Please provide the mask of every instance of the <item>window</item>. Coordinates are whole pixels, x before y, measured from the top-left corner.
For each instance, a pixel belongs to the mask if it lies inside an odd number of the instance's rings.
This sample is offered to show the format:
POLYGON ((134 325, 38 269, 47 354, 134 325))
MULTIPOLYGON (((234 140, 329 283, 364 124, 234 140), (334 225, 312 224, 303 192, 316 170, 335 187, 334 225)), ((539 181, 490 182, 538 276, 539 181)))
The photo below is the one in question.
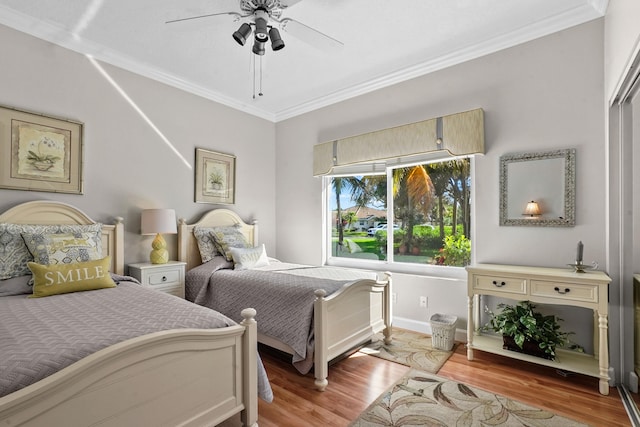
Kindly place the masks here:
POLYGON ((471 206, 470 202, 471 178, 471 161, 469 157, 465 157, 398 167, 387 167, 383 175, 355 175, 326 177, 326 185, 329 229, 328 250, 330 263, 347 265, 363 261, 391 263, 398 265, 427 266, 434 268, 440 266, 461 267, 470 263, 471 251, 471 206))

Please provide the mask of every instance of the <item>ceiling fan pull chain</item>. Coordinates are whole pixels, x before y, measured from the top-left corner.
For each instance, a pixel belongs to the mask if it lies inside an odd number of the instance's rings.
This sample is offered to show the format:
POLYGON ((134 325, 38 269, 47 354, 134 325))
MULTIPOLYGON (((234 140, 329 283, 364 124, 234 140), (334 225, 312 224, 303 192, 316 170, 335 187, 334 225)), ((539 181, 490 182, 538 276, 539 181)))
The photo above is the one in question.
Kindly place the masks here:
POLYGON ((259 91, 260 89, 259 96, 263 96, 262 90, 263 76, 263 59, 261 55, 260 58, 260 86, 259 91))
POLYGON ((253 99, 257 98, 256 97, 256 66, 255 55, 251 55, 251 61, 253 68, 253 83, 252 81, 253 87, 253 99))

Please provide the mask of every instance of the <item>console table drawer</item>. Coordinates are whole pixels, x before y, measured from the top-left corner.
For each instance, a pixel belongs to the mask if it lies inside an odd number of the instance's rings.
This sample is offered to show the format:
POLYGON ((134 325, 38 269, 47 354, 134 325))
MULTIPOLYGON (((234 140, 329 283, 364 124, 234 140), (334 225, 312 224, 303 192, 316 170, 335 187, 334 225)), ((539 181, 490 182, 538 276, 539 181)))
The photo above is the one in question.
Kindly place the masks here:
POLYGON ((531 280, 531 295, 571 301, 576 301, 596 303, 598 302, 598 285, 593 285, 579 284, 556 282, 533 280, 531 280))
POLYGON ((512 293, 525 295, 527 293, 526 284, 526 280, 521 278, 510 278, 494 276, 475 276, 475 280, 472 287, 477 290, 483 290, 497 292, 512 293))

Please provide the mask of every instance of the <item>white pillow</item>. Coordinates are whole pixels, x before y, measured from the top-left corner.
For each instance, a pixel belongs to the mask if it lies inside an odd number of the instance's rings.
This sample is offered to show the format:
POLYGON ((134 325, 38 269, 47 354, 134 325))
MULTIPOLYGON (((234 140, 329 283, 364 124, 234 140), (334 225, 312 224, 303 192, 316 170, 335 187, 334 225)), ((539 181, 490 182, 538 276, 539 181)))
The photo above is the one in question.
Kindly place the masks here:
POLYGON ((269 265, 269 261, 266 252, 264 244, 260 245, 262 246, 250 248, 230 248, 229 251, 230 252, 234 262, 234 270, 245 270, 269 265))

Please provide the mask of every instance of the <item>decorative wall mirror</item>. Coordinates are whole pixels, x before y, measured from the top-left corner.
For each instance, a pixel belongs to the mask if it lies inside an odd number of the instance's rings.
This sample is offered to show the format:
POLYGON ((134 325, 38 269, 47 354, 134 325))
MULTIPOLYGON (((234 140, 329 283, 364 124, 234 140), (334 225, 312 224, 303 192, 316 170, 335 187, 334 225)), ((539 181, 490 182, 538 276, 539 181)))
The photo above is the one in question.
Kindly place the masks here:
POLYGON ((507 154, 500 157, 500 225, 519 226, 575 227, 575 149, 565 149, 552 151, 532 153, 507 154))

